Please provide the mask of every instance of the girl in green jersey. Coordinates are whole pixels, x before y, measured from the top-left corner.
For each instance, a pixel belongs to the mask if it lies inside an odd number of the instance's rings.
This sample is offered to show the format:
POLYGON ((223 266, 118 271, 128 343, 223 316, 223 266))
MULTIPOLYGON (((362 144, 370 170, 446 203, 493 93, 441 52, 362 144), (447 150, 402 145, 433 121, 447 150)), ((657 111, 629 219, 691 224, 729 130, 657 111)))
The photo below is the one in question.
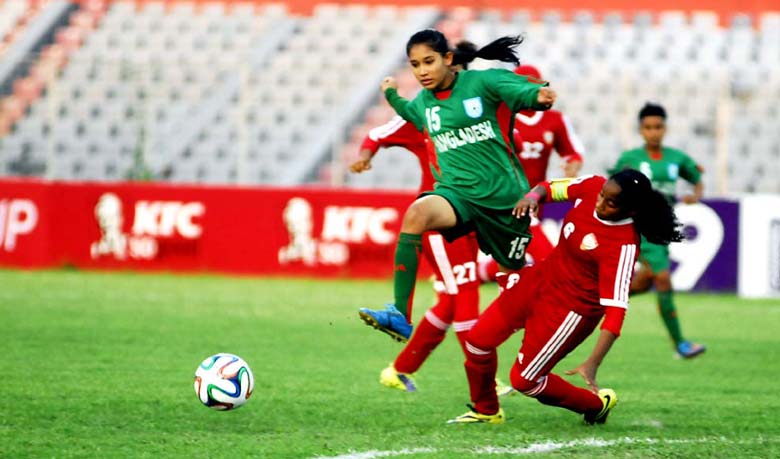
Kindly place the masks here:
MULTIPOLYGON (((685 204, 692 204, 698 202, 703 194, 703 185, 701 179, 701 168, 692 158, 682 151, 663 145, 663 141, 666 131, 666 111, 661 105, 647 103, 639 112, 639 130, 645 142, 644 146, 622 153, 613 171, 617 171, 627 168, 636 169, 648 176, 654 188, 663 194, 672 205, 677 201, 676 188, 678 180, 684 179, 693 185, 693 192, 680 197, 685 204)), ((674 301, 671 277, 671 265, 668 246, 663 246, 651 243, 643 238, 639 257, 641 268, 636 272, 631 284, 631 293, 642 293, 654 286, 658 300, 658 309, 678 355, 684 358, 693 358, 705 352, 706 346, 684 339, 674 301)))
POLYGON ((434 191, 422 194, 405 213, 396 249, 394 279, 395 303, 382 310, 360 309, 360 316, 368 324, 401 341, 407 341, 412 331, 408 312, 416 279, 422 232, 439 229, 449 240, 475 230, 482 250, 494 257, 504 271, 519 269, 524 263, 525 248, 530 241, 528 216, 516 217, 511 213, 514 207, 530 188, 514 151, 511 138, 513 114, 524 109, 544 110, 551 107, 556 96, 546 83, 502 69, 454 72, 451 65, 470 62, 477 58, 519 64, 514 48, 521 43, 520 37, 503 37, 478 50, 458 53, 458 62, 453 62, 453 54, 444 35, 432 28, 415 33, 407 42, 406 51, 413 73, 424 89, 412 102, 397 95, 397 85, 392 77, 385 78, 380 86, 388 101, 400 116, 414 124, 430 141, 430 166, 436 182, 434 191))

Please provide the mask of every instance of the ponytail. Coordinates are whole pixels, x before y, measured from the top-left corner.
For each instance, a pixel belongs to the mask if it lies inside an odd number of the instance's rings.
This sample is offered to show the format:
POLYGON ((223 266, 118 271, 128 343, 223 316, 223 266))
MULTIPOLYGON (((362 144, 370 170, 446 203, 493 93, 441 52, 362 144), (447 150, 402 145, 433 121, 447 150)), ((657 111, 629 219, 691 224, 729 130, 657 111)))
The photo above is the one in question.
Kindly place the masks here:
POLYGON ((640 172, 632 169, 625 169, 609 177, 621 187, 621 192, 619 196, 619 204, 623 210, 629 213, 633 213, 633 220, 638 232, 653 244, 667 245, 672 242, 682 241, 684 237, 680 230, 681 226, 671 205, 664 195, 653 189, 648 178, 640 172))
POLYGON ((458 64, 467 64, 478 58, 489 60, 495 60, 514 64, 516 67, 520 62, 515 48, 523 42, 522 36, 505 36, 497 39, 483 47, 478 49, 474 48, 461 50, 458 64))
POLYGON ((464 69, 468 69, 468 65, 470 61, 465 60, 466 56, 470 56, 478 52, 478 50, 475 44, 467 40, 463 40, 457 43, 453 52, 453 58, 452 65, 461 65, 464 69))

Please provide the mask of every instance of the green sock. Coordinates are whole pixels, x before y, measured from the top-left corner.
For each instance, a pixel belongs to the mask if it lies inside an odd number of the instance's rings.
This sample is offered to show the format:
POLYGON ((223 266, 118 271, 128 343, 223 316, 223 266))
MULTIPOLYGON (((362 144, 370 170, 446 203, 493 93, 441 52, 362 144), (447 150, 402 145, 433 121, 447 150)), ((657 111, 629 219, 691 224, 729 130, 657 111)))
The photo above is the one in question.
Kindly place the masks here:
POLYGON ((657 292, 659 311, 666 327, 675 344, 682 343, 683 339, 679 322, 673 299, 673 294, 671 290, 667 292, 657 292))
POLYGON ((395 254, 394 283, 395 307, 409 319, 411 314, 411 304, 413 300, 413 294, 415 286, 418 267, 419 257, 422 247, 422 235, 405 233, 401 232, 399 236, 395 254))

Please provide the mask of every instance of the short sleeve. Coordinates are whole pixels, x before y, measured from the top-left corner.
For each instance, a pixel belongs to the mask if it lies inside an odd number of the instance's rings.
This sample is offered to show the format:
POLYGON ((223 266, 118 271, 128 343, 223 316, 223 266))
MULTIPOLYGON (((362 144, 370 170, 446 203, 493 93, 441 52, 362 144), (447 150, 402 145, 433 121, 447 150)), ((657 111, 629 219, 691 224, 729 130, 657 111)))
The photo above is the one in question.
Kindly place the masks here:
POLYGON ((694 185, 699 183, 701 179, 701 170, 697 163, 689 156, 682 152, 682 157, 683 159, 680 165, 680 176, 684 179, 690 183, 694 185))
POLYGON ((629 289, 637 256, 637 247, 635 243, 618 244, 612 245, 606 248, 599 263, 599 288, 600 296, 599 303, 604 306, 628 308, 629 289))

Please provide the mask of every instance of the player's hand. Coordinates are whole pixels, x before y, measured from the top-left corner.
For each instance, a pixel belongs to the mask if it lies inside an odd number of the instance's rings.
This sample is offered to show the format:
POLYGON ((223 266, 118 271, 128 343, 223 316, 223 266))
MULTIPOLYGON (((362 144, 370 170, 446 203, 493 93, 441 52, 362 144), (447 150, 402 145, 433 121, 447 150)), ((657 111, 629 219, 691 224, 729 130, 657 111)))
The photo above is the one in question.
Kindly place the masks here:
POLYGON ((546 108, 550 108, 553 104, 557 97, 556 92, 552 89, 548 87, 543 87, 539 89, 537 100, 538 103, 546 108))
POLYGON ((517 203, 512 212, 512 215, 519 219, 525 217, 526 215, 531 216, 536 216, 538 211, 539 205, 537 200, 532 198, 525 197, 517 203))
POLYGON ((564 372, 569 375, 579 374, 583 378, 585 382, 590 388, 593 393, 598 394, 599 388, 596 380, 597 366, 588 360, 587 360, 581 364, 577 367, 571 370, 564 372))
POLYGON ((360 173, 371 169, 371 159, 361 159, 356 161, 350 165, 350 171, 354 173, 360 173))
POLYGON ((582 166, 582 162, 580 161, 573 160, 571 161, 564 162, 561 166, 564 176, 568 178, 572 178, 577 177, 582 166))
POLYGON ((686 204, 693 204, 699 202, 699 198, 696 195, 692 194, 686 194, 681 197, 681 201, 686 204))
POLYGON ((391 76, 388 76, 383 79, 381 83, 380 88, 383 94, 387 89, 391 88, 396 89, 399 87, 395 78, 391 76))

